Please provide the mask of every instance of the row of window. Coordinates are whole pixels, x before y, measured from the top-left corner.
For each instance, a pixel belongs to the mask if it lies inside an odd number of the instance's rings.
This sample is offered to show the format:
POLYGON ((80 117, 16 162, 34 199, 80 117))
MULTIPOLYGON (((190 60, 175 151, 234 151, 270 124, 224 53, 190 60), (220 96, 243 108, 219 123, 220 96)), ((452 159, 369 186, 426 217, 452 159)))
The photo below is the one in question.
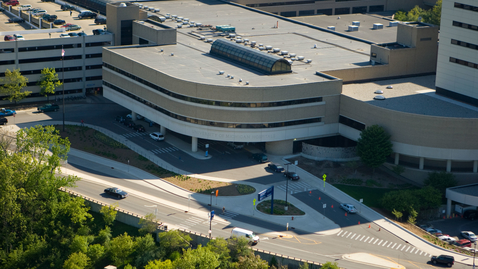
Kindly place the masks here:
POLYGON ((476 50, 478 50, 478 45, 465 42, 456 40, 455 39, 451 39, 451 44, 457 45, 469 48, 476 50))
POLYGON ((478 12, 478 6, 475 6, 464 4, 459 3, 455 2, 454 5, 455 8, 458 8, 472 11, 477 12, 478 12))
MULTIPOLYGON (((46 62, 50 62, 61 61, 62 57, 60 56, 56 56, 54 57, 37 58, 21 59, 19 60, 19 64, 31 63, 46 62)), ((65 55, 63 58, 65 60, 73 60, 82 59, 82 55, 65 55)), ((102 53, 97 53, 99 54, 88 54, 84 56, 87 58, 100 58, 102 57, 102 53)))
MULTIPOLYGON (((361 6, 357 7, 352 7, 352 13, 350 7, 340 8, 335 8, 335 15, 363 13, 367 13, 367 7, 368 6, 361 6)), ((317 9, 316 12, 317 15, 333 15, 334 10, 331 8, 327 8, 329 9, 317 9)), ((373 5, 375 6, 370 6, 368 7, 369 11, 368 12, 379 12, 384 11, 384 5, 373 5)), ((297 16, 297 12, 295 11, 284 11, 286 12, 281 12, 280 15, 284 17, 293 17, 297 16)), ((298 15, 300 16, 304 16, 315 15, 313 10, 301 10, 303 11, 298 11, 298 15)), ((247 5, 250 6, 254 6, 252 5, 247 5)), ((276 14, 278 13, 273 13, 276 14)))
POLYGON ((102 63, 104 67, 127 77, 156 90, 171 97, 182 100, 194 103, 209 105, 219 106, 234 107, 272 107, 293 105, 311 103, 322 102, 323 98, 321 97, 314 97, 306 99, 300 99, 284 101, 273 102, 255 103, 249 103, 229 102, 208 100, 204 99, 196 98, 174 93, 159 86, 155 84, 133 75, 127 72, 106 63, 102 63))
POLYGON ((174 119, 195 124, 202 125, 224 128, 239 128, 243 129, 260 128, 273 128, 291 126, 298 125, 321 122, 321 118, 312 118, 300 120, 283 122, 269 123, 234 123, 218 122, 208 121, 186 117, 173 113, 162 108, 145 100, 130 93, 116 86, 105 81, 104 80, 102 84, 122 94, 127 96, 152 108, 174 119))
POLYGON ((451 62, 462 65, 473 68, 478 69, 478 64, 462 60, 456 58, 450 57, 449 60, 451 62))
MULTIPOLYGON (((59 50, 60 54, 62 49, 82 48, 82 43, 77 43, 75 44, 54 45, 43 46, 27 47, 22 47, 18 48, 19 52, 33 51, 54 50, 59 50)), ((111 42, 92 42, 90 43, 85 43, 85 47, 94 47, 101 46, 99 47, 107 46, 111 45, 111 42)))
MULTIPOLYGON (((67 83, 71 83, 82 82, 83 80, 83 78, 79 77, 81 78, 70 78, 62 80, 60 77, 60 80, 66 84, 67 83)), ((96 76, 92 77, 86 77, 85 80, 87 81, 102 80, 102 76, 96 76)), ((26 86, 37 86, 38 81, 29 81, 31 82, 27 82, 26 86)))
POLYGON ((262 7, 275 6, 288 5, 292 5, 309 4, 313 4, 316 2, 314 1, 297 1, 295 2, 283 2, 265 3, 247 4, 248 7, 262 7))
MULTIPOLYGON (((82 66, 77 66, 73 67, 65 67, 63 71, 62 68, 55 68, 55 72, 58 73, 74 71, 80 71, 83 69, 82 66)), ((41 74, 41 71, 44 69, 36 69, 38 70, 33 70, 21 71, 19 72, 23 75, 28 75, 41 74)), ((102 65, 91 65, 89 66, 85 66, 86 70, 95 69, 101 69, 102 67, 102 65)), ((0 73, 0 77, 4 77, 5 75, 4 71, 3 73, 0 73)))
POLYGON ((365 125, 365 124, 358 122, 354 120, 341 115, 339 117, 339 123, 343 124, 350 127, 360 131, 364 130, 366 126, 365 125))
MULTIPOLYGON (((82 89, 73 89, 71 90, 65 90, 64 93, 66 95, 81 93, 82 93, 82 89)), ((32 93, 26 97, 27 99, 30 98, 32 98, 45 97, 38 92, 36 93, 32 93)), ((63 95, 63 91, 61 90, 56 90, 54 94, 52 95, 57 96, 63 95)), ((0 99, 2 99, 6 97, 7 96, 0 96, 0 99)))
POLYGON ((453 22, 453 26, 464 28, 476 31, 478 31, 478 26, 465 23, 454 21, 453 22))

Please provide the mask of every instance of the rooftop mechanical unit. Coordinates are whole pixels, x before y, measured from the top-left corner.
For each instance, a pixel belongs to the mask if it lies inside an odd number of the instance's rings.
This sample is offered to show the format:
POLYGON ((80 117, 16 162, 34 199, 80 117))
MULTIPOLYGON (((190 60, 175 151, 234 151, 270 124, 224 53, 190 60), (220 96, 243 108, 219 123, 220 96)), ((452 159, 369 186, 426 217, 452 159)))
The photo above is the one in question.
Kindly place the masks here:
POLYGON ((383 29, 383 24, 379 23, 374 23, 373 26, 374 31, 375 30, 379 29, 383 29))
POLYGON ((350 32, 354 31, 358 31, 359 30, 359 26, 353 25, 349 25, 348 28, 349 33, 350 32))

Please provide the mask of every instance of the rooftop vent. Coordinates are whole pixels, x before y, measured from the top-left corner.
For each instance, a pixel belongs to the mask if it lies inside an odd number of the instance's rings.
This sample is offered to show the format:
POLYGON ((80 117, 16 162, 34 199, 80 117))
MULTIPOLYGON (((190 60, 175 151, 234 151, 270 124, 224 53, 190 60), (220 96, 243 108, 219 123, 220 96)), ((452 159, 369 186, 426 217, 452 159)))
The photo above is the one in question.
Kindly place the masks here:
POLYGON ((174 53, 171 53, 170 56, 174 56, 174 53))
POLYGON ((242 79, 239 79, 239 82, 242 82, 242 79))
POLYGON ((374 22, 373 27, 372 29, 376 30, 379 29, 383 29, 383 24, 379 23, 375 23, 374 22))
POLYGON ((296 57, 296 53, 290 53, 290 55, 289 53, 290 57, 296 57))
POLYGON ((287 55, 290 53, 287 51, 281 51, 281 55, 287 55))
POLYGON ((234 76, 231 75, 230 78, 233 79, 234 79, 234 76))
POLYGON ((303 56, 297 56, 297 59, 300 61, 304 60, 305 57, 303 56))
POLYGON ((202 25, 202 23, 198 22, 196 24, 197 27, 201 27, 202 25))
POLYGON ((274 53, 278 53, 280 50, 280 48, 274 48, 272 49, 274 53))
POLYGON ((173 15, 171 16, 173 19, 177 18, 177 15, 173 15))
POLYGON ((160 49, 160 52, 163 52, 163 49, 160 49))
POLYGON ((360 26, 360 21, 354 21, 353 20, 352 25, 356 26, 360 26))
POLYGON ((389 23, 389 27, 394 27, 398 26, 399 22, 397 21, 392 21, 390 22, 389 23))
POLYGON ((359 30, 359 27, 355 25, 349 25, 348 28, 349 33, 350 32, 357 31, 359 30))
POLYGON ((224 73, 224 71, 219 71, 218 73, 219 75, 223 75, 224 73))
POLYGON ((313 48, 317 48, 317 44, 314 44, 313 48))
POLYGON ((246 81, 245 84, 248 85, 249 85, 249 81, 246 81))
POLYGON ((213 39, 211 38, 209 38, 205 41, 209 42, 213 42, 213 39))
POLYGON ((230 74, 227 74, 226 78, 229 78, 230 76, 230 74))
POLYGON ((311 63, 313 61, 311 59, 307 59, 306 62, 307 63, 311 63))
POLYGON ((335 26, 328 26, 327 29, 334 31, 335 31, 335 26))
POLYGON ((201 36, 200 35, 199 40, 205 40, 205 36, 201 36))
POLYGON ((268 50, 272 50, 273 48, 274 47, 268 45, 264 47, 268 50))
POLYGON ((381 90, 377 90, 373 93, 378 94, 383 94, 383 91, 381 90))
POLYGON ((177 27, 178 28, 182 28, 182 24, 178 24, 177 27))
POLYGON ((126 3, 121 3, 120 2, 119 7, 127 7, 126 3))

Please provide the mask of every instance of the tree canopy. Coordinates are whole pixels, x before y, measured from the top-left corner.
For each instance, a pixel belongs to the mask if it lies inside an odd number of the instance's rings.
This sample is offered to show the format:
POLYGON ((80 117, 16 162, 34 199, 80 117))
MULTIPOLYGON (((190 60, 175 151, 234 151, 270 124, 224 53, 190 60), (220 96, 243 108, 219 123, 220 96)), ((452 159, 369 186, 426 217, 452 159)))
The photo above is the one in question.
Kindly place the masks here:
POLYGON ((7 96, 3 100, 9 100, 10 102, 14 101, 16 103, 22 100, 31 94, 31 91, 22 91, 25 86, 27 85, 28 79, 22 75, 18 69, 14 69, 14 72, 7 69, 5 72, 5 77, 2 79, 0 79, 0 84, 4 84, 0 88, 1 93, 7 96))
POLYGON ((432 9, 426 10, 423 9, 418 6, 416 6, 408 12, 401 10, 397 11, 394 15, 394 20, 405 21, 418 21, 421 16, 423 22, 432 24, 440 26, 441 16, 442 0, 438 0, 434 7, 432 9))
POLYGON ((361 133, 357 143, 357 152, 361 159, 363 163, 370 167, 375 168, 381 166, 392 153, 392 144, 390 141, 390 135, 385 131, 383 127, 377 125, 373 125, 368 127, 364 130, 361 133))
POLYGON ((57 74, 54 68, 50 68, 46 67, 41 72, 41 77, 37 84, 38 85, 40 86, 40 94, 47 97, 48 99, 49 95, 50 95, 55 93, 56 89, 62 85, 62 83, 59 79, 57 74))

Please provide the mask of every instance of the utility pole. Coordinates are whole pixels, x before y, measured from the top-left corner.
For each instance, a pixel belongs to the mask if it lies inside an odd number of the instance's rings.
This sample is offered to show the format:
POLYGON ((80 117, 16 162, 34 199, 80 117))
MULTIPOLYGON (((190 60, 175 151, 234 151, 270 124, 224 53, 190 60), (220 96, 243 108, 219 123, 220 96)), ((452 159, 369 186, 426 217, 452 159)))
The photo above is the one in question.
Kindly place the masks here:
MULTIPOLYGON (((289 180, 286 175, 286 206, 284 208, 286 212, 288 209, 288 184, 289 180)), ((283 165, 286 165, 286 173, 288 173, 288 171, 289 165, 292 163, 287 163, 283 165)))
POLYGON ((210 209, 210 214, 209 216, 210 220, 209 237, 212 238, 212 220, 214 216, 214 212, 212 210, 212 197, 214 193, 215 192, 211 192, 210 199, 210 205, 209 203, 210 209))
POLYGON ((62 58, 62 85, 63 107, 63 133, 65 130, 65 97, 64 80, 64 56, 65 52, 62 44, 62 50, 61 54, 62 58))

